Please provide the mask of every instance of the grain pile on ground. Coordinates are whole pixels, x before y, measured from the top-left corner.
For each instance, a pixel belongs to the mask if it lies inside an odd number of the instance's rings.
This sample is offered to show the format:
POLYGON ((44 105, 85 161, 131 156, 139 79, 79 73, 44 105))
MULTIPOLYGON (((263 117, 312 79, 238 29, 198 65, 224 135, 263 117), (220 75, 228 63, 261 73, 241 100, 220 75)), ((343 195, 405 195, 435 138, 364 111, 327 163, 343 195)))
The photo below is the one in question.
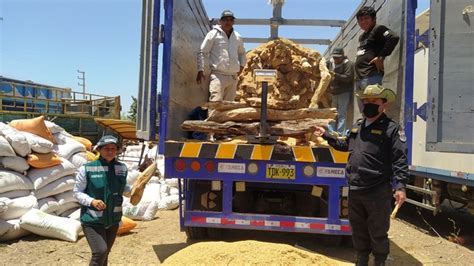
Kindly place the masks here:
MULTIPOLYGON (((235 102, 215 102, 204 104, 209 110, 209 115, 206 121, 194 120, 185 121, 180 127, 185 130, 236 136, 243 135, 255 135, 259 132, 261 108, 261 84, 254 81, 253 70, 258 69, 277 69, 277 82, 268 86, 268 102, 267 119, 269 123, 269 132, 273 135, 284 137, 293 137, 307 143, 316 126, 326 127, 336 116, 336 110, 332 108, 323 108, 329 106, 325 92, 331 80, 331 76, 326 66, 326 62, 318 52, 301 46, 286 39, 280 38, 266 43, 247 53, 247 64, 239 77, 239 83, 235 102)), ((319 145, 320 140, 312 139, 319 145)))
POLYGON ((343 263, 325 256, 299 249, 286 244, 279 244, 257 241, 240 241, 232 243, 222 242, 203 242, 194 244, 184 249, 179 251, 168 258, 164 261, 164 265, 322 265, 351 265, 348 263, 343 263))

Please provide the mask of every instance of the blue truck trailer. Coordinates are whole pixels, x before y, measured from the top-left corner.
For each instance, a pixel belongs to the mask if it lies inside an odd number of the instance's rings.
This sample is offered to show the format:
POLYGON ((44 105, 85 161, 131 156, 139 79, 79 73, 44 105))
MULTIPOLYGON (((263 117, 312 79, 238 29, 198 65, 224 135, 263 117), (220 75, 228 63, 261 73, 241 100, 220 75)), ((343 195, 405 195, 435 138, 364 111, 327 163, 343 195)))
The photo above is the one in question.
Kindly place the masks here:
MULTIPOLYGON (((345 166, 348 154, 326 147, 222 143, 187 140, 179 127, 191 110, 207 101, 208 89, 195 86, 196 66, 194 62, 201 42, 210 28, 211 22, 200 0, 172 1, 143 0, 143 7, 141 61, 137 123, 137 135, 142 139, 154 139, 159 135, 159 153, 165 155, 165 178, 180 178, 180 225, 190 238, 203 238, 216 228, 248 229, 313 233, 341 236, 352 234, 347 217, 347 189, 345 177, 345 166), (161 85, 157 85, 159 72, 161 76, 161 85), (156 93, 159 86, 162 93, 156 93), (159 56, 162 63, 158 63, 159 56)), ((415 165, 413 143, 418 141, 414 128, 414 116, 422 111, 422 105, 415 105, 414 98, 416 19, 416 0, 398 1, 382 1, 368 0, 361 2, 360 6, 370 5, 376 8, 378 22, 386 25, 400 34, 400 43, 386 62, 384 85, 397 91, 397 101, 391 108, 390 115, 405 124, 410 148, 410 162, 414 180, 410 186, 422 200, 410 200, 414 204, 437 209, 435 205, 429 204, 427 198, 435 196, 436 190, 427 187, 428 179, 433 185, 436 175, 428 177, 418 173, 424 165, 415 165)), ((335 45, 344 47, 347 54, 355 54, 357 37, 361 34, 354 15, 347 20, 327 50, 327 55, 335 45)), ((460 191, 473 191, 472 151, 465 154, 472 163, 457 171, 463 178, 449 176, 460 186, 460 191)), ((425 99, 427 111, 438 106, 429 104, 425 99)), ((353 112, 352 118, 356 120, 358 112, 353 112)), ((473 136, 472 123, 468 132, 473 136)), ((470 94, 465 95, 472 98, 472 86, 470 94)), ((419 89, 429 91, 427 87, 419 89)))

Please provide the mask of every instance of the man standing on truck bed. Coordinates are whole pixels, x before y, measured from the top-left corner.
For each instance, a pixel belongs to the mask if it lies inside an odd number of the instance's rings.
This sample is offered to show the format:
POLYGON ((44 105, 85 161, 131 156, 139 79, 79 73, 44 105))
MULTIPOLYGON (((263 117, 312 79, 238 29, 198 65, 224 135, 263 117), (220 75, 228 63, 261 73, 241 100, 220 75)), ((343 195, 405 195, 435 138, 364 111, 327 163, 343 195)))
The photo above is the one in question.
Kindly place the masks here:
POLYGON ((196 80, 199 85, 204 79, 204 73, 205 63, 209 64, 211 72, 210 77, 210 83, 209 87, 210 95, 209 101, 234 101, 235 99, 238 80, 238 76, 243 69, 246 63, 245 51, 242 38, 233 28, 235 16, 229 9, 222 12, 219 22, 221 24, 214 26, 212 30, 208 32, 204 40, 201 45, 197 60, 198 70, 196 80))
POLYGON ((329 92, 332 96, 332 107, 337 108, 337 119, 335 123, 330 125, 330 129, 335 131, 342 135, 346 129, 346 119, 349 102, 353 93, 354 87, 354 65, 345 55, 342 47, 335 47, 332 51, 331 55, 332 57, 328 62, 328 69, 332 72, 333 78, 329 87, 329 92))
POLYGON ((359 45, 356 57, 355 66, 356 78, 357 76, 356 90, 363 90, 367 85, 376 84, 382 85, 382 81, 384 74, 384 61, 385 57, 390 55, 399 41, 398 35, 383 25, 376 24, 376 12, 373 7, 365 6, 358 11, 356 15, 359 26, 364 31, 359 38, 359 45))
POLYGON ((355 124, 346 137, 340 138, 331 135, 319 126, 314 134, 320 135, 328 141, 329 145, 340 151, 349 151, 350 154, 346 168, 346 175, 348 179, 349 191, 349 219, 352 229, 352 235, 354 246, 357 252, 357 265, 367 265, 370 252, 374 257, 375 265, 383 265, 389 253, 389 246, 388 233, 390 222, 392 186, 395 190, 396 204, 400 206, 406 199, 405 189, 408 176, 408 170, 406 136, 401 126, 386 116, 384 112, 386 104, 395 100, 394 92, 377 84, 368 86, 362 91, 355 93, 363 104, 363 113, 365 118, 360 120, 355 124))

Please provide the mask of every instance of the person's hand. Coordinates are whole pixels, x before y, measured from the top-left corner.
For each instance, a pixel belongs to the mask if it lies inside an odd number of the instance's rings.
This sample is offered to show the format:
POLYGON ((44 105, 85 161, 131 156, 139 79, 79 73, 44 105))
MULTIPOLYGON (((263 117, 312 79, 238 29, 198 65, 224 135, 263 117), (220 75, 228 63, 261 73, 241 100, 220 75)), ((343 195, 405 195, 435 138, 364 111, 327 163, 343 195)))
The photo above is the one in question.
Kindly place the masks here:
POLYGON ((106 204, 101 200, 96 199, 92 200, 91 205, 91 206, 100 211, 104 210, 106 208, 106 204))
POLYGON ((381 57, 379 56, 374 58, 368 63, 371 64, 375 64, 376 68, 377 68, 378 72, 384 71, 384 57, 381 57))
POLYGON ((315 134, 317 137, 321 137, 325 132, 326 131, 323 127, 317 126, 314 132, 314 136, 315 134))
POLYGON ((405 202, 406 198, 406 193, 405 191, 397 190, 394 195, 395 200, 395 204, 400 206, 405 202))
POLYGON ((201 84, 201 83, 204 79, 204 75, 203 71, 199 71, 197 74, 196 80, 197 84, 201 84))

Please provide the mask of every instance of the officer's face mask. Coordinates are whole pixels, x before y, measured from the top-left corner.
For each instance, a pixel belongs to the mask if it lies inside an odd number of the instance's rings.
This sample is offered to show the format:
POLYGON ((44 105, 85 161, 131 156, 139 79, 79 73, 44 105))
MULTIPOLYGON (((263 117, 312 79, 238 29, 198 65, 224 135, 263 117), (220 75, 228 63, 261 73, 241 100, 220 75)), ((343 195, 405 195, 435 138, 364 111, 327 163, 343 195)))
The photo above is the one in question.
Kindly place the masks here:
POLYGON ((379 109, 380 105, 372 103, 365 103, 363 109, 363 113, 365 117, 370 118, 376 117, 380 112, 379 111, 379 109))

